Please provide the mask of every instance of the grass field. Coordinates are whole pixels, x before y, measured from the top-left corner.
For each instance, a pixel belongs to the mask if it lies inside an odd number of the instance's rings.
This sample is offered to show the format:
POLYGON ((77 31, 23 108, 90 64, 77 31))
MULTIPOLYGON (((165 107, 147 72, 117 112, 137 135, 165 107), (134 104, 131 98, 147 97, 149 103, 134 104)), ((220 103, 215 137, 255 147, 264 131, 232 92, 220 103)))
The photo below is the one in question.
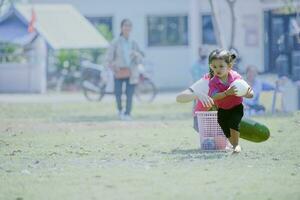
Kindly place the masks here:
POLYGON ((116 119, 113 103, 82 103, 25 103, 0 104, 0 199, 4 200, 77 199, 152 199, 238 199, 249 200, 257 199, 272 200, 277 199, 300 200, 300 112, 289 115, 258 117, 254 119, 267 125, 271 131, 271 137, 267 142, 257 144, 241 140, 243 150, 241 154, 237 155, 222 152, 216 153, 205 153, 198 150, 199 143, 197 134, 192 130, 191 105, 179 105, 175 103, 156 103, 149 105, 136 105, 134 109, 134 122, 121 122, 116 119))

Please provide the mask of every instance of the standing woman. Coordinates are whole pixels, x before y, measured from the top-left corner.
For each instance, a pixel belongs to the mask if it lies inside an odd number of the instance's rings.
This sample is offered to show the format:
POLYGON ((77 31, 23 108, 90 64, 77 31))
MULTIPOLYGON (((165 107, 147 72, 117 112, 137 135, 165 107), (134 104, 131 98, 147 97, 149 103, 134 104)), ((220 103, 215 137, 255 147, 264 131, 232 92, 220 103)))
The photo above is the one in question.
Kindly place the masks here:
POLYGON ((143 57, 143 53, 140 49, 136 42, 130 38, 130 34, 132 30, 132 22, 128 19, 123 19, 121 23, 121 31, 120 36, 113 41, 107 53, 105 61, 105 66, 111 68, 114 74, 114 88, 119 118, 122 120, 131 120, 131 114, 133 97, 135 86, 138 82, 139 74, 138 70, 138 66, 141 62, 143 57), (126 86, 125 92, 126 96, 126 106, 124 112, 122 105, 122 97, 123 87, 124 83, 126 86))

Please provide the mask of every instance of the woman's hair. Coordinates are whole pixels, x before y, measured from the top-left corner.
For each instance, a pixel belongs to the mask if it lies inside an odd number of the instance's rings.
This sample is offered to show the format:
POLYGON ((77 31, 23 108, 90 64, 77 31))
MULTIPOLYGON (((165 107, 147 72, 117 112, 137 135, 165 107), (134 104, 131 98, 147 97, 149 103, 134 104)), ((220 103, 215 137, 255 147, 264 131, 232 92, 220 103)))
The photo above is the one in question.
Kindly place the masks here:
POLYGON ((122 28, 127 21, 128 23, 132 24, 130 20, 126 18, 121 21, 120 29, 121 27, 120 36, 122 36, 123 35, 122 28))
MULTIPOLYGON (((234 63, 237 58, 237 57, 236 53, 231 52, 227 50, 221 49, 214 49, 209 55, 208 61, 209 65, 215 60, 223 60, 229 65, 233 66, 234 63)), ((210 77, 211 79, 214 75, 213 70, 209 67, 209 71, 210 77)))

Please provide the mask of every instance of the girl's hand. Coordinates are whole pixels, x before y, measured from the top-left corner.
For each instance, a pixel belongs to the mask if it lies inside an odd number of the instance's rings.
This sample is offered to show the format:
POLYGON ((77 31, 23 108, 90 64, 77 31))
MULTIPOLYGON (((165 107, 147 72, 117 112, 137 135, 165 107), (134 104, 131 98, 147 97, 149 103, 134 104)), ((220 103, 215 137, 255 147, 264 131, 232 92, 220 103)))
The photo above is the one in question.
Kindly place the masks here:
POLYGON ((252 98, 254 94, 254 93, 251 87, 249 87, 247 91, 247 93, 242 97, 248 98, 252 98))
POLYGON ((214 104, 214 103, 213 99, 206 94, 201 92, 198 92, 196 95, 199 100, 203 105, 203 106, 208 108, 213 106, 214 104))
POLYGON ((226 95, 227 96, 232 95, 236 95, 237 91, 237 90, 236 86, 232 86, 225 91, 226 95))

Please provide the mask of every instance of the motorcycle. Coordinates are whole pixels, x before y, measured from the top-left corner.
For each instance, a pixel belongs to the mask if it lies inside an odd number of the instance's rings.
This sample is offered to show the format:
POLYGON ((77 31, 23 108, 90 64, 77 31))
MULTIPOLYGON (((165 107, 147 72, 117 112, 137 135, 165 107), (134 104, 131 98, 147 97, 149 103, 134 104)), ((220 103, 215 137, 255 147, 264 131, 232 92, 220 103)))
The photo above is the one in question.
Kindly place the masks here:
MULTIPOLYGON (((101 65, 89 62, 90 61, 83 61, 82 64, 82 70, 81 75, 82 81, 81 86, 83 90, 84 95, 88 101, 101 101, 103 97, 107 94, 114 94, 114 79, 113 72, 109 69, 108 69, 101 65)), ((148 103, 152 102, 155 98, 157 93, 157 89, 154 83, 150 77, 150 73, 146 69, 144 65, 138 65, 139 73, 139 79, 135 89, 135 96, 140 102, 144 102, 148 103)))

